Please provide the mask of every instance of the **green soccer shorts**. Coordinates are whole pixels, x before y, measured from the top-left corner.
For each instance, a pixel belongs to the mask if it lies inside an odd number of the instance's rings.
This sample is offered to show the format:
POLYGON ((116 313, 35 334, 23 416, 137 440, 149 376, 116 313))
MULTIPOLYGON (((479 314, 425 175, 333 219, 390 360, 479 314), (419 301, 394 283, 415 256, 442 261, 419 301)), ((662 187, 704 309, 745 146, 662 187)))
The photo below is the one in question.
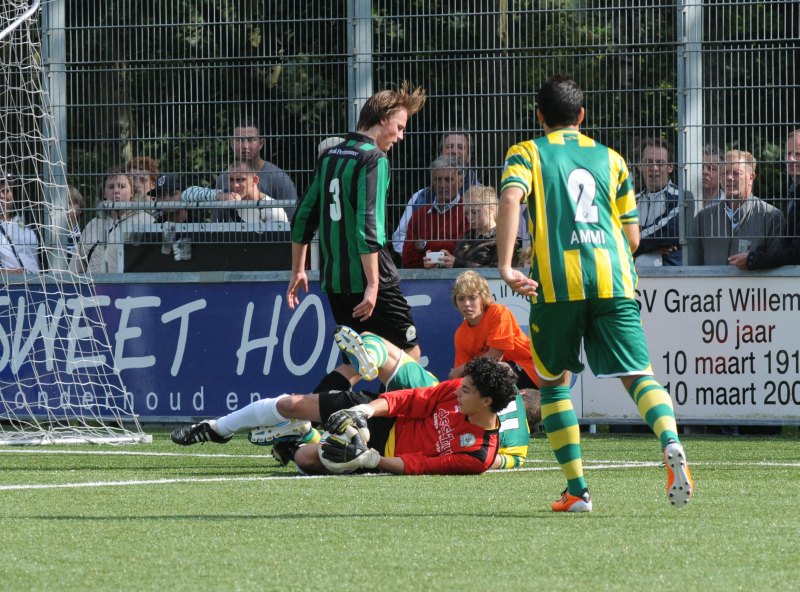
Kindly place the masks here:
POLYGON ((417 362, 407 354, 404 353, 395 371, 386 384, 386 391, 400 390, 411 388, 420 388, 429 386, 433 386, 439 383, 435 376, 426 370, 417 362))
POLYGON ((625 298, 610 298, 564 302, 532 304, 530 315, 530 332, 533 360, 538 373, 546 380, 555 380, 567 370, 575 374, 579 373, 585 368, 580 359, 580 349, 582 340, 589 366, 597 377, 616 377, 628 375, 653 375, 637 301, 625 298))

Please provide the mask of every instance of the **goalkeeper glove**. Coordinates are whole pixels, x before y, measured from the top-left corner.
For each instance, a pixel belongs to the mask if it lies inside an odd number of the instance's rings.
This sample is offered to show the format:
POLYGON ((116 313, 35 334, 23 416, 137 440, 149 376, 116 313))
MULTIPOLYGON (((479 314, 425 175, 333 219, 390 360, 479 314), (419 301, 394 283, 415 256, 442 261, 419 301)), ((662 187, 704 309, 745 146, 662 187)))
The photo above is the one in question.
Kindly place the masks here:
POLYGON ((366 404, 361 404, 351 408, 338 411, 330 415, 324 425, 324 429, 332 434, 344 434, 348 427, 355 427, 360 433, 365 442, 368 442, 370 437, 367 421, 374 413, 374 408, 366 404))
POLYGON ((367 469, 377 468, 381 457, 377 450, 368 448, 357 440, 352 443, 341 437, 332 435, 321 445, 319 455, 324 466, 334 473, 349 473, 362 468, 367 469))

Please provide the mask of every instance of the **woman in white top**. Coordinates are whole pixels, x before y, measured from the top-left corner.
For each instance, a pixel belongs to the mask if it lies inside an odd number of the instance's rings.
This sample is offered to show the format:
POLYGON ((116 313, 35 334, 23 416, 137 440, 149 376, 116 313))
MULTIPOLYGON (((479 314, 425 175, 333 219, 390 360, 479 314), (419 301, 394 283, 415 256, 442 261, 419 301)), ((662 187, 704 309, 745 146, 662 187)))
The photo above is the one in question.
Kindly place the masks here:
POLYGON ((38 273, 40 269, 38 257, 39 244, 37 236, 33 229, 25 225, 23 218, 14 212, 14 194, 7 178, 0 173, 0 272, 6 274, 38 273))
POLYGON ((87 271, 91 274, 104 273, 119 273, 123 271, 120 267, 119 256, 122 245, 132 233, 146 231, 153 223, 153 217, 148 213, 140 210, 118 209, 114 205, 132 202, 133 195, 133 183, 131 177, 125 170, 115 168, 108 171, 103 184, 101 207, 103 211, 89 222, 82 232, 75 254, 70 261, 70 270, 79 273, 87 271))

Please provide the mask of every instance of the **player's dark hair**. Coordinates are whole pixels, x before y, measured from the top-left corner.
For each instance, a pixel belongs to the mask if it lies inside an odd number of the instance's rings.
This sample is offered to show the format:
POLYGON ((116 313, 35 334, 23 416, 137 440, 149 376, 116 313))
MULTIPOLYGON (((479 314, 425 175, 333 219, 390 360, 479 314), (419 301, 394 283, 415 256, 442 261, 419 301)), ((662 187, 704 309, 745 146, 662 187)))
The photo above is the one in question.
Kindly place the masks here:
POLYGON ((575 81, 567 77, 559 75, 553 75, 538 90, 536 96, 536 107, 541 112, 547 126, 551 128, 569 126, 578 124, 581 109, 584 105, 584 98, 582 90, 575 81))
POLYGON ((499 412, 515 399, 517 391, 516 386, 517 376, 509 365, 490 358, 476 358, 468 363, 465 368, 465 376, 469 376, 481 395, 493 399, 490 407, 495 413, 499 412))

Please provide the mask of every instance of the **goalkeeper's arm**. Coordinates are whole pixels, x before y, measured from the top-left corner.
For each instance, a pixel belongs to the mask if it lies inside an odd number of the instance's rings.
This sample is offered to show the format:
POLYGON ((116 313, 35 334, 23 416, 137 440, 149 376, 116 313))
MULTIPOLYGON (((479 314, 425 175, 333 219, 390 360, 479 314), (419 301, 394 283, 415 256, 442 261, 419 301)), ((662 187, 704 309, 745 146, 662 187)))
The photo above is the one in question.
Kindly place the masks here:
POLYGON ((387 457, 381 456, 378 466, 378 468, 389 473, 400 474, 404 474, 405 470, 404 462, 402 458, 394 457, 387 457))
POLYGON ((320 446, 319 457, 324 467, 334 474, 342 474, 351 473, 360 469, 380 469, 389 473, 404 474, 405 470, 404 461, 400 458, 393 458, 381 456, 377 450, 368 448, 362 443, 350 443, 338 436, 332 436, 320 446))
POLYGON ((369 448, 355 427, 349 426, 343 435, 331 435, 322 444, 319 449, 319 458, 323 465, 331 472, 337 474, 350 473, 360 469, 380 469, 391 473, 404 474, 405 465, 402 459, 384 457, 375 449, 369 448))
POLYGON ((380 417, 388 415, 389 407, 388 402, 383 398, 379 397, 367 404, 373 409, 372 416, 376 417, 380 417))
POLYGON ((365 441, 369 441, 369 432, 367 424, 368 419, 375 416, 379 417, 387 415, 389 410, 388 403, 383 398, 378 398, 367 404, 360 404, 348 409, 344 409, 334 412, 325 420, 324 425, 325 430, 333 434, 344 434, 347 429, 352 426, 358 429, 365 441))

